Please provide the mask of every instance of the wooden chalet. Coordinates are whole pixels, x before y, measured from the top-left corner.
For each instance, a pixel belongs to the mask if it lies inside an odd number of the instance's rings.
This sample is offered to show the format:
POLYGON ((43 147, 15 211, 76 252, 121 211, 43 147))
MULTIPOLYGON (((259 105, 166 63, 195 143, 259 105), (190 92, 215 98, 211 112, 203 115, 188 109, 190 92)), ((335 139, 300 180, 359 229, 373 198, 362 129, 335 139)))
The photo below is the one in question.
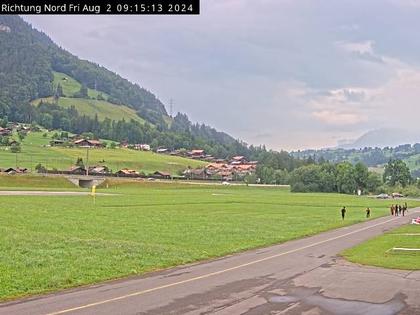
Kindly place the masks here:
POLYGON ((84 167, 78 166, 72 166, 68 171, 69 174, 76 175, 86 175, 86 169, 84 167))
POLYGON ((136 177, 140 175, 138 171, 126 168, 124 168, 115 173, 117 174, 115 175, 126 177, 136 177))
POLYGON ((157 171, 153 173, 153 176, 157 178, 166 179, 171 179, 171 174, 166 172, 158 171, 157 171))
POLYGON ((101 141, 97 140, 81 139, 77 140, 76 140, 72 143, 76 146, 88 148, 100 148, 104 147, 104 145, 101 141))

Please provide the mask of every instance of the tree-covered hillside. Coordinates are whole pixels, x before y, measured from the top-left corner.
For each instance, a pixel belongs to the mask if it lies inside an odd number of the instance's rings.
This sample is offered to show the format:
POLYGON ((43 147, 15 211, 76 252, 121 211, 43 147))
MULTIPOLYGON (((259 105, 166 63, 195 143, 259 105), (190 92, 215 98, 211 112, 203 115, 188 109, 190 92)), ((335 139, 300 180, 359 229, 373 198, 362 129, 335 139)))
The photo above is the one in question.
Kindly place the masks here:
MULTIPOLYGON (((17 16, 0 16, 0 25, 6 26, 0 32, 0 118, 4 120, 40 124, 48 128, 55 128, 75 132, 92 132, 104 130, 98 137, 109 136, 118 141, 126 139, 135 142, 150 141, 156 146, 166 146, 173 149, 182 148, 189 149, 203 147, 211 154, 218 156, 246 150, 245 146, 228 135, 205 125, 191 123, 186 115, 180 113, 173 119, 167 115, 164 105, 149 91, 92 62, 81 60, 58 46, 46 35, 33 28, 21 18, 17 16), (76 107, 84 106, 83 101, 93 99, 118 105, 129 106, 146 124, 142 124, 137 120, 123 119, 124 115, 118 120, 113 117, 101 122, 100 128, 94 117, 85 115, 86 111, 77 110, 76 107), (81 84, 80 92, 69 95, 63 95, 63 88, 56 82, 57 73, 68 76, 69 81, 81 84), (54 102, 40 106, 32 106, 31 102, 41 98, 50 99, 56 97, 54 102), (62 104, 58 99, 67 96, 65 106, 55 106, 62 104)), ((84 102, 89 107, 89 101, 84 102)))
POLYGON ((133 108, 142 116, 155 123, 163 122, 163 117, 166 113, 164 106, 153 94, 138 85, 134 84, 114 73, 94 63, 80 59, 61 48, 51 41, 48 36, 36 30, 17 16, 0 16, 0 24, 10 27, 10 32, 0 32, 0 61, 1 89, 5 91, 0 104, 3 108, 11 102, 22 102, 52 95, 53 70, 64 73, 90 88, 95 88, 109 95, 109 101, 116 104, 124 104, 133 108))

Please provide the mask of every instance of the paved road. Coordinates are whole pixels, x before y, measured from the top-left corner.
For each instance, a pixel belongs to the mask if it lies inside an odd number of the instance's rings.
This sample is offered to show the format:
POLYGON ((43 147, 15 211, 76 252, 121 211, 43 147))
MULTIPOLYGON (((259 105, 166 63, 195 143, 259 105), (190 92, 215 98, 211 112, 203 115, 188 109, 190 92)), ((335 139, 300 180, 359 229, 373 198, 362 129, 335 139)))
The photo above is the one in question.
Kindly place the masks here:
POLYGON ((160 314, 216 314, 220 315, 243 314, 298 314, 315 315, 319 314, 358 315, 365 314, 380 315, 403 314, 409 315, 420 314, 420 271, 410 272, 358 266, 348 263, 336 256, 339 252, 391 229, 406 223, 419 214, 420 209, 410 210, 410 215, 403 218, 386 217, 324 233, 315 236, 262 249, 254 250, 203 263, 186 266, 152 274, 147 276, 105 283, 87 288, 72 290, 47 296, 20 301, 0 305, 0 314, 12 315, 17 314, 160 314))

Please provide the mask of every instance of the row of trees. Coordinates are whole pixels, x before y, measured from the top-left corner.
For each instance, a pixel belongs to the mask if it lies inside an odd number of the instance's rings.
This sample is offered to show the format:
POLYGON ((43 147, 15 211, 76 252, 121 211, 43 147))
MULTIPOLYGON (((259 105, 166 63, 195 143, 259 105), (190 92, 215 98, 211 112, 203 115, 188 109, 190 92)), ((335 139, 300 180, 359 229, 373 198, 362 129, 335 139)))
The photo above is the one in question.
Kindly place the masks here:
POLYGON ((297 169, 290 173, 289 181, 292 191, 299 192, 334 192, 350 194, 354 194, 359 190, 362 192, 375 192, 381 184, 381 177, 376 173, 368 171, 368 169, 364 164, 360 163, 354 165, 348 162, 343 162, 337 164, 327 163, 304 166, 297 169))
POLYGON ((383 176, 368 170, 367 166, 362 163, 351 164, 350 162, 333 163, 324 161, 320 164, 311 159, 297 160, 298 164, 288 169, 284 167, 279 169, 262 163, 257 167, 256 174, 247 178, 247 182, 255 182, 259 181, 266 184, 290 184, 293 192, 334 192, 350 194, 354 194, 359 190, 363 193, 372 193, 384 191, 384 184, 388 187, 406 187, 415 182, 411 176, 408 168, 404 162, 400 160, 390 160, 386 166, 383 176))

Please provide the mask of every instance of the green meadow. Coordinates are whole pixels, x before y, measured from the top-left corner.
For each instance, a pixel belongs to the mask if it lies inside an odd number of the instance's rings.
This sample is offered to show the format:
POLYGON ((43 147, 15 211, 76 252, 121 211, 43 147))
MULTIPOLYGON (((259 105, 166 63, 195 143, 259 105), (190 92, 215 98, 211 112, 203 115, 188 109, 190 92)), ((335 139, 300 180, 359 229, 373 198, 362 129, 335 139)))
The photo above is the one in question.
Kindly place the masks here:
MULTIPOLYGON (((305 194, 291 193, 286 188, 174 184, 155 182, 109 181, 97 191, 113 194, 97 196, 95 201, 89 196, 0 196, 0 299, 4 300, 104 281, 153 271, 279 243, 366 220, 364 209, 368 206, 373 209, 372 218, 388 214, 388 202, 369 198, 334 194, 305 194), (340 209, 344 204, 348 207, 347 219, 343 222, 340 217, 340 209)), ((21 189, 35 189, 29 177, 12 176, 7 178, 0 178, 0 191, 17 187, 21 189)), ((46 186, 59 187, 61 178, 52 178, 46 186)))
MULTIPOLYGON (((59 72, 53 71, 54 78, 53 81, 53 87, 57 87, 59 83, 62 87, 64 97, 73 97, 75 93, 79 92, 81 88, 82 85, 78 81, 67 75, 59 72)), ((96 90, 88 88, 88 96, 92 98, 97 98, 98 95, 101 94, 105 97, 109 97, 106 93, 100 92, 96 90)))
MULTIPOLYGON (((119 105, 113 104, 105 100, 97 100, 98 95, 101 94, 107 100, 108 95, 93 89, 88 89, 88 94, 89 98, 74 98, 75 93, 79 92, 81 87, 80 83, 72 78, 62 73, 54 72, 54 78, 53 85, 56 87, 59 83, 62 87, 64 96, 58 99, 57 103, 60 107, 67 108, 74 106, 79 113, 79 114, 93 117, 97 115, 99 120, 103 120, 107 118, 118 121, 124 119, 129 122, 132 119, 141 123, 145 123, 143 119, 137 115, 136 111, 124 105, 119 105)), ((32 104, 36 106, 42 101, 46 103, 54 103, 56 102, 53 97, 46 97, 48 98, 38 99, 33 101, 32 104)))
POLYGON ((387 268, 411 270, 420 270, 420 252, 400 251, 394 251, 393 248, 403 248, 420 249, 420 225, 407 225, 375 238, 343 252, 343 256, 351 262, 387 268))
MULTIPOLYGON (((98 120, 102 121, 106 118, 117 121, 124 119, 127 121, 134 120, 144 124, 144 120, 136 114, 135 110, 123 105, 116 105, 103 100, 90 99, 78 98, 60 97, 57 102, 57 105, 64 108, 69 108, 73 106, 75 107, 79 114, 88 116, 93 118, 97 114, 98 120)), ((56 101, 51 97, 47 97, 49 98, 37 99, 31 103, 36 106, 42 101, 46 103, 54 104, 56 101)))
MULTIPOLYGON (((44 132, 33 132, 28 134, 24 139, 21 146, 21 152, 16 154, 10 152, 9 148, 0 146, 0 167, 5 168, 18 166, 27 168, 35 172, 35 166, 39 163, 50 169, 67 170, 74 165, 78 157, 82 157, 85 164, 87 159, 87 150, 79 148, 52 147, 48 146, 53 132, 47 133, 47 137, 43 136, 44 132)), ((196 168, 207 164, 201 161, 159 154, 152 152, 139 151, 122 148, 112 149, 108 148, 102 149, 89 149, 88 165, 106 165, 115 172, 122 168, 128 168, 143 172, 147 174, 157 171, 164 171, 175 175, 179 172, 184 170, 188 167, 196 168)))

